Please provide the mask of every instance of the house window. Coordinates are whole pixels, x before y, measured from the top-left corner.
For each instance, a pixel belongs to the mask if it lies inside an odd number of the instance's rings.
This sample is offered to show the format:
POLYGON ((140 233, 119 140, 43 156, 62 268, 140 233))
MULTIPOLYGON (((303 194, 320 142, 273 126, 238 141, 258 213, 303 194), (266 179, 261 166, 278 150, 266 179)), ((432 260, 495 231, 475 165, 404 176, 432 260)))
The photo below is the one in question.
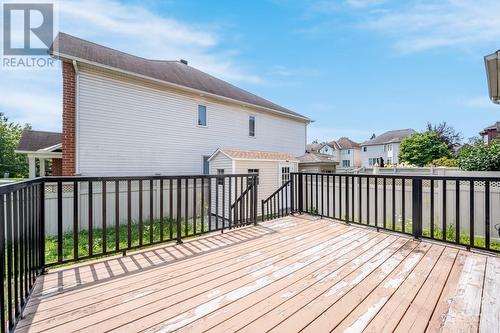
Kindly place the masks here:
MULTIPOLYGON (((223 185, 224 183, 224 178, 222 177, 218 177, 217 180, 217 184, 219 185, 223 185)), ((224 175, 224 169, 217 169, 217 175, 222 176, 224 175)))
POLYGON ((202 169, 204 175, 208 175, 209 173, 209 156, 203 156, 203 160, 202 169))
POLYGON ((393 158, 389 157, 388 156, 386 164, 392 164, 392 159, 393 158))
POLYGON ((342 160, 342 167, 350 167, 350 160, 342 160))
POLYGON ((385 145, 384 146, 384 151, 392 151, 392 144, 387 144, 385 145))
POLYGON ((367 151, 367 147, 363 147, 363 152, 366 152, 367 151))
MULTIPOLYGON (((259 174, 259 169, 248 169, 248 174, 257 174, 258 177, 259 174)), ((248 180, 249 185, 252 185, 252 179, 254 178, 249 178, 249 182, 248 180)), ((257 177, 257 185, 259 185, 259 180, 257 177)))
POLYGON ((198 105, 198 125, 201 126, 207 126, 207 113, 206 106, 204 105, 198 105))
POLYGON ((379 165, 380 164, 379 162, 379 158, 369 158, 369 166, 379 165))
POLYGON ((349 156, 351 151, 349 149, 348 148, 347 153, 349 156))
POLYGON ((255 116, 249 116, 249 136, 251 137, 255 137, 255 116))
POLYGON ((281 176, 282 184, 284 184, 290 180, 290 167, 282 167, 281 170, 281 176))

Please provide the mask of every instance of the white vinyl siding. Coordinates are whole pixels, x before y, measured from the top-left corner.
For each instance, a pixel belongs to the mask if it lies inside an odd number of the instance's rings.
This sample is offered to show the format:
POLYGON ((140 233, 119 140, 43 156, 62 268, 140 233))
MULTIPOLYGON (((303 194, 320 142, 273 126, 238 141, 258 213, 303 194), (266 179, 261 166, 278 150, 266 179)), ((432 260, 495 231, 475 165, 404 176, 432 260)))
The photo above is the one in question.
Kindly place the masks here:
POLYGON ((264 112, 235 104, 225 104, 216 100, 188 94, 171 89, 159 84, 92 69, 82 65, 79 73, 76 147, 77 173, 84 175, 143 175, 166 174, 200 174, 202 170, 200 164, 200 157, 212 154, 218 148, 224 147, 268 151, 284 152, 294 156, 300 156, 305 152, 306 123, 289 118, 264 112), (197 127, 198 107, 200 103, 207 107, 208 126, 204 128, 197 127), (248 135, 249 114, 255 114, 256 136, 251 138, 248 135))

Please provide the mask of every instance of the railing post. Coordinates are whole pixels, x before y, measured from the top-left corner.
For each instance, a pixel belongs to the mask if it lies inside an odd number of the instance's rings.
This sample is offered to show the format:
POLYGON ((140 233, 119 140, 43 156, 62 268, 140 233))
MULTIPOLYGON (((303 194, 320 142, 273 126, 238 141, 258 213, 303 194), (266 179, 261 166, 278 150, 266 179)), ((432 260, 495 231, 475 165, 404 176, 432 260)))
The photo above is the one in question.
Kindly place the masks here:
POLYGON ((257 225, 258 203, 258 176, 256 175, 255 174, 254 179, 253 185, 254 191, 253 209, 254 215, 254 225, 257 225))
POLYGON ((40 185, 40 193, 39 197, 40 201, 40 207, 39 214, 40 226, 39 231, 40 229, 40 236, 39 234, 40 240, 40 255, 41 273, 43 274, 46 272, 45 267, 45 182, 43 179, 40 185))
POLYGON ((177 211, 176 218, 177 240, 177 244, 182 244, 182 240, 181 233, 182 232, 181 227, 181 212, 182 208, 181 203, 181 178, 177 178, 177 211))
POLYGON ((298 187, 298 197, 299 203, 298 201, 299 208, 298 206, 299 212, 301 215, 303 212, 303 174, 301 173, 297 173, 299 182, 298 187))
POLYGON ((422 235, 422 178, 413 178, 412 183, 412 229, 415 239, 419 239, 422 235))

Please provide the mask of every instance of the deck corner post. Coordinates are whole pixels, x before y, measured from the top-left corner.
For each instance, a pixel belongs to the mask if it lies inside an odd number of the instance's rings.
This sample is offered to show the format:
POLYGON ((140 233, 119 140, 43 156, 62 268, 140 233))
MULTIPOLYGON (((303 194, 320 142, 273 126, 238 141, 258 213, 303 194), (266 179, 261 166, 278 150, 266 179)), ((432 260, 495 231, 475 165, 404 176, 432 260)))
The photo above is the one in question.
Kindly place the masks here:
POLYGON ((257 205, 258 199, 258 176, 254 176, 253 183, 252 182, 253 194, 253 207, 252 207, 254 223, 255 227, 257 224, 257 220, 258 208, 257 210, 258 203, 257 205))
POLYGON ((40 233, 40 250, 39 248, 40 254, 40 268, 41 274, 45 274, 47 271, 45 267, 46 262, 45 261, 45 181, 43 178, 40 185, 40 193, 39 198, 40 202, 39 217, 40 229, 39 227, 40 233))
MULTIPOLYGON (((413 235, 415 239, 420 239, 422 235, 422 178, 413 178, 412 183, 412 227, 413 235)), ((405 221, 402 222, 405 223, 405 221)))

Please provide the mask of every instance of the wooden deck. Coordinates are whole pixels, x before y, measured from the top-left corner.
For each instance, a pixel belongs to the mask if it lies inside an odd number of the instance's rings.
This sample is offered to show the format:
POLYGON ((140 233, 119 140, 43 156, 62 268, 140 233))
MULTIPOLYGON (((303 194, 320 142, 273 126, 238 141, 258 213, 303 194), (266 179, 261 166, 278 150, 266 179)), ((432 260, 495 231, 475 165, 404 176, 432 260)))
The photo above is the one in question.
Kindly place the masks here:
POLYGON ((191 240, 181 245, 170 245, 132 254, 55 270, 39 279, 15 332, 139 332, 167 332, 174 331, 197 332, 268 332, 324 332, 328 331, 369 332, 395 331, 400 332, 446 331, 453 332, 500 332, 500 258, 471 252, 435 243, 421 242, 405 237, 306 216, 284 218, 241 229, 191 240))

